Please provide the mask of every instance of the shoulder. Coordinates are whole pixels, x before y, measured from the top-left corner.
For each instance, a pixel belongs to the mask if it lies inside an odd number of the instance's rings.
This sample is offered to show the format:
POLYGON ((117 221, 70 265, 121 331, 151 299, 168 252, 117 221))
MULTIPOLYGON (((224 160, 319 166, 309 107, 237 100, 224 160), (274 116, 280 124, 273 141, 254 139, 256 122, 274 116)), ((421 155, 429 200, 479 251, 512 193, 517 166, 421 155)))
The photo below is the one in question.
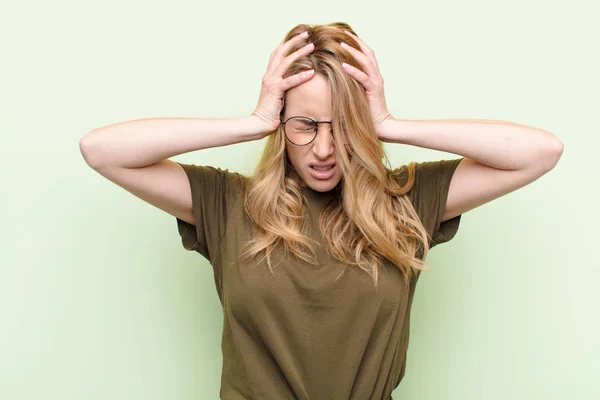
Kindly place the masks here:
POLYGON ((398 184, 402 186, 409 185, 411 193, 421 188, 433 187, 437 187, 450 179, 457 166, 463 158, 456 159, 446 159, 434 161, 425 161, 419 162, 413 161, 389 171, 390 177, 398 184))
POLYGON ((447 159, 435 161, 413 162, 399 167, 391 171, 391 175, 401 187, 410 200, 424 226, 432 238, 431 247, 450 240, 456 234, 460 221, 460 215, 448 221, 443 221, 443 216, 446 206, 450 184, 454 173, 463 158, 447 159))

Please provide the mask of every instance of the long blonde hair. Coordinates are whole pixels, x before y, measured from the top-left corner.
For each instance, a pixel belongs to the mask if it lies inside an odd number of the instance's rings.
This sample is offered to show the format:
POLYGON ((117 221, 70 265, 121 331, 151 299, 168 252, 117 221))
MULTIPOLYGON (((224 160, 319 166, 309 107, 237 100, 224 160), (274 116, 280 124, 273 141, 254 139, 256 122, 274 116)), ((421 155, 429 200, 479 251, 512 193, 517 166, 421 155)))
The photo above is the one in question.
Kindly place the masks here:
MULTIPOLYGON (((342 169, 342 179, 336 190, 336 196, 323 210, 320 216, 319 228, 329 253, 342 263, 362 269, 372 277, 377 289, 380 265, 390 263, 400 269, 407 283, 418 270, 423 270, 428 248, 428 235, 406 194, 413 186, 415 175, 415 163, 410 163, 407 168, 392 170, 384 165, 383 158, 389 163, 375 129, 364 88, 344 71, 341 63, 345 62, 362 70, 361 66, 351 54, 340 46, 340 40, 360 50, 360 45, 343 31, 347 30, 356 34, 347 23, 338 22, 325 25, 298 25, 286 35, 286 41, 305 30, 309 32, 308 38, 289 50, 290 54, 311 41, 316 45, 313 52, 296 60, 284 73, 283 78, 310 69, 325 76, 330 84, 332 96, 332 121, 338 166, 342 169), (399 176, 407 176, 404 184, 400 184, 399 176)), ((280 245, 298 257, 312 264, 316 264, 316 253, 311 239, 303 233, 303 196, 298 182, 289 176, 290 168, 285 149, 285 136, 281 124, 269 137, 263 153, 253 175, 249 177, 244 194, 244 206, 246 214, 254 224, 257 234, 246 244, 243 258, 249 259, 264 250, 269 268, 272 272, 271 258, 273 250, 280 245)))

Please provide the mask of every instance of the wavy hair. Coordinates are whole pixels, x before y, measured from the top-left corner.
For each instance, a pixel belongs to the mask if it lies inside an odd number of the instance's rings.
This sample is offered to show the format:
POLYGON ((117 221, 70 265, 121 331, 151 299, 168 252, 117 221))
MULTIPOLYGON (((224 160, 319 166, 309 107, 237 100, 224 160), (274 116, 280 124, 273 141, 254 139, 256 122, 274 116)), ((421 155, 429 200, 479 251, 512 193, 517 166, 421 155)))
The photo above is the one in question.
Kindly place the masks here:
MULTIPOLYGON (((415 162, 395 170, 385 167, 383 160, 389 161, 377 136, 364 88, 342 68, 342 61, 362 70, 361 66, 351 54, 340 46, 340 40, 361 51, 360 45, 343 30, 356 34, 347 23, 338 22, 324 25, 297 25, 286 36, 286 41, 307 30, 310 36, 289 50, 286 56, 312 41, 315 46, 313 52, 296 60, 283 74, 283 78, 310 69, 325 76, 330 85, 332 96, 332 119, 337 161, 342 171, 342 178, 335 190, 336 195, 319 216, 319 226, 327 251, 342 263, 360 268, 371 276, 377 290, 380 268, 382 264, 391 264, 399 269, 407 282, 416 274, 416 270, 424 270, 424 261, 429 250, 428 235, 406 194, 413 187, 415 175, 415 162)), ((315 241, 302 233, 306 201, 297 181, 290 176, 290 167, 285 148, 285 137, 282 124, 269 137, 260 161, 246 185, 244 195, 244 208, 256 231, 251 240, 244 246, 243 259, 248 260, 264 250, 269 268, 272 272, 271 253, 280 245, 298 257, 312 264, 316 264, 315 241)))

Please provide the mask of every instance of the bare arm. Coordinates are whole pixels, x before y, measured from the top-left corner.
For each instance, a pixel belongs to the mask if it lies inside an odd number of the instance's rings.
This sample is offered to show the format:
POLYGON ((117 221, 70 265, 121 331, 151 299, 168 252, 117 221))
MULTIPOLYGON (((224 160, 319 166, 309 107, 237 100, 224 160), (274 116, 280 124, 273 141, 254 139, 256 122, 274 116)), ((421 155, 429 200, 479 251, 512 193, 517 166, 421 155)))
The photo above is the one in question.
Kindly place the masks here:
POLYGON ((286 56, 290 47, 309 36, 305 34, 280 43, 271 56, 268 67, 263 79, 257 107, 250 116, 226 119, 176 118, 155 118, 129 121, 95 129, 84 136, 79 143, 80 150, 87 164, 101 175, 145 201, 191 224, 195 224, 190 182, 183 168, 169 157, 198 150, 260 139, 275 131, 278 126, 285 91, 312 78, 313 74, 308 71, 301 72, 283 79, 282 74, 295 59, 312 51, 315 46, 307 45, 286 56))
POLYGON ((88 165, 107 179, 150 204, 180 219, 195 225, 195 217, 192 210, 192 200, 190 184, 187 176, 182 167, 168 157, 205 148, 221 146, 258 139, 264 136, 265 127, 256 121, 256 117, 250 116, 236 119, 150 119, 125 122, 93 130, 80 140, 80 150, 88 165))
POLYGON ((149 166, 176 155, 207 148, 223 146, 248 141, 260 139, 272 132, 279 126, 284 94, 287 90, 311 79, 314 71, 304 71, 286 78, 282 77, 283 72, 299 57, 310 53, 315 47, 310 43, 285 56, 290 49, 309 36, 306 32, 294 37, 287 41, 283 40, 271 55, 267 71, 263 77, 258 104, 254 112, 248 117, 224 119, 177 118, 154 118, 130 121, 95 129, 84 136, 80 141, 80 149, 86 162, 94 169, 107 166, 126 168, 139 168, 149 166))
POLYGON ((255 115, 245 117, 228 119, 170 118, 155 118, 130 121, 95 129, 83 137, 80 141, 80 150, 87 164, 94 169, 109 166, 127 168, 138 168, 148 166, 176 155, 207 148, 222 146, 259 139, 265 136, 264 127, 255 115))

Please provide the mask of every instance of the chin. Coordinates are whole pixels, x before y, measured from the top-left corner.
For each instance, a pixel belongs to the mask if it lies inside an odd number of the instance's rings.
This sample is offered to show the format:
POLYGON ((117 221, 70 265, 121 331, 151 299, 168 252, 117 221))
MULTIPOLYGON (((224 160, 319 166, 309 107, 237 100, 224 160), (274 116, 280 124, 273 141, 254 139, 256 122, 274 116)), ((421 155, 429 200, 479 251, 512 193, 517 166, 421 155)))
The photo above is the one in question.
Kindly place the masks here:
POLYGON ((335 188, 336 184, 326 183, 318 183, 316 184, 312 184, 308 185, 309 187, 315 191, 320 192, 327 192, 332 190, 335 188))

